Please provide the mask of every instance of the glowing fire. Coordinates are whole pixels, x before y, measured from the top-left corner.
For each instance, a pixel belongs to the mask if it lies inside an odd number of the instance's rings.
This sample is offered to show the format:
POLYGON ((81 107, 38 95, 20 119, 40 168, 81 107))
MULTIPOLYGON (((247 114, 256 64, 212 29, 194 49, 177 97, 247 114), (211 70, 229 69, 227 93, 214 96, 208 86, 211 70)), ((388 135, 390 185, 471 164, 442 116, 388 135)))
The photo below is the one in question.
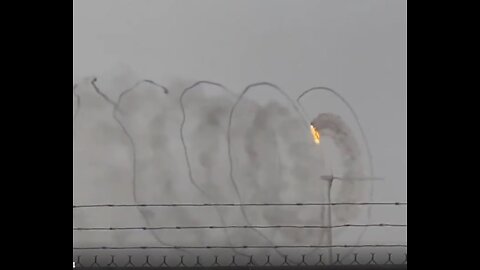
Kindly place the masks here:
POLYGON ((313 125, 310 125, 310 127, 311 133, 314 139, 314 141, 316 144, 320 144, 320 134, 313 125))

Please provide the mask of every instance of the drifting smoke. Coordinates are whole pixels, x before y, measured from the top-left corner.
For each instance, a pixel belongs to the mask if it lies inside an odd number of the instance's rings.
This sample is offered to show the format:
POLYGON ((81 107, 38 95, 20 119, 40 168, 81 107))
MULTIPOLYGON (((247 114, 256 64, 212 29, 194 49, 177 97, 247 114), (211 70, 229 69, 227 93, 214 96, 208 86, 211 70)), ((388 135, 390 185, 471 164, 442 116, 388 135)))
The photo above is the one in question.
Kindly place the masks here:
MULTIPOLYGON (((288 97, 279 93, 279 88, 269 83, 251 85, 240 96, 217 83, 201 82, 184 89, 168 89, 152 81, 141 81, 133 85, 123 85, 123 91, 118 94, 118 83, 115 90, 101 89, 93 77, 77 83, 74 88, 74 204, 216 203, 315 202, 328 202, 331 182, 321 177, 331 173, 325 162, 326 155, 321 152, 322 143, 316 144, 310 132, 310 125, 288 97), (260 92, 267 92, 281 97, 262 104, 257 102, 256 95, 260 92)), ((319 225, 328 226, 331 221, 326 207, 208 207, 110 208, 78 209, 74 210, 74 227, 129 227, 257 225, 319 225)), ((330 230, 316 229, 297 230, 286 228, 250 229, 112 231, 108 232, 76 231, 74 241, 75 247, 90 246, 211 246, 276 245, 315 245, 330 244, 327 235, 330 230)), ((366 177, 360 157, 360 149, 348 126, 337 115, 321 114, 311 123, 323 138, 330 137, 338 148, 343 165, 345 178, 366 177)), ((365 181, 342 181, 336 194, 331 195, 334 201, 356 202, 365 199, 365 181)), ((308 254, 311 250, 280 250, 273 249, 253 250, 227 249, 215 250, 215 254, 308 254)), ((349 222, 359 215, 360 210, 352 207, 340 207, 332 210, 337 221, 349 222)), ((189 254, 190 250, 175 250, 170 252, 189 254)), ((208 251, 195 251, 196 255, 208 251)))

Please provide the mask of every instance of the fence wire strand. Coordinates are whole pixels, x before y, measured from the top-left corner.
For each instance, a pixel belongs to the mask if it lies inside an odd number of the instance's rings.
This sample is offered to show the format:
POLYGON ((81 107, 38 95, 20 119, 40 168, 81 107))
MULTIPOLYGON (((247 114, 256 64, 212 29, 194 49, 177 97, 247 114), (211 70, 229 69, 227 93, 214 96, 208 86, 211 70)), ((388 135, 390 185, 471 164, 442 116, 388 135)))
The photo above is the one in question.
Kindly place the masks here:
POLYGON ((357 203, 349 202, 327 203, 306 202, 308 203, 173 203, 151 204, 99 204, 77 205, 73 205, 73 208, 90 208, 113 207, 213 207, 217 206, 224 207, 235 207, 254 206, 258 207, 269 206, 354 206, 352 205, 361 206, 402 206, 406 206, 408 203, 400 202, 355 202, 357 203))
POLYGON ((237 225, 215 226, 171 226, 149 227, 86 227, 82 227, 74 228, 75 231, 103 231, 126 230, 175 230, 198 229, 246 229, 250 228, 267 229, 283 228, 302 229, 329 229, 333 228, 356 227, 407 227, 407 224, 385 224, 381 223, 379 224, 345 224, 328 226, 314 225, 237 225))

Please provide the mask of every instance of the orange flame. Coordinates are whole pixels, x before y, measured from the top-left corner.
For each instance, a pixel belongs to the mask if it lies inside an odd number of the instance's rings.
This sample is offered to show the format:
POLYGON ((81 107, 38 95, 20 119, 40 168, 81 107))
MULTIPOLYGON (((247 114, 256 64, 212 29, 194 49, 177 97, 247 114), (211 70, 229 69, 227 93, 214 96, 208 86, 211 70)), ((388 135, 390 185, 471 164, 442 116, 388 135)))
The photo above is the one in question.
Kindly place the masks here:
POLYGON ((320 144, 320 138, 321 138, 320 134, 313 125, 310 125, 311 134, 312 134, 314 141, 316 144, 320 144))

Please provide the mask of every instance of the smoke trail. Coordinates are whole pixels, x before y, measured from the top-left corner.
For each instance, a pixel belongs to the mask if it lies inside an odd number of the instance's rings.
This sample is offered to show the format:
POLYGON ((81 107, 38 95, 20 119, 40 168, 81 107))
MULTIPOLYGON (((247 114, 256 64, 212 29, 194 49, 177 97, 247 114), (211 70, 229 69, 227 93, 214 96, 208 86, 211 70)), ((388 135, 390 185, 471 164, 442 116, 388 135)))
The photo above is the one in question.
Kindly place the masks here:
POLYGON ((200 191, 208 198, 210 197, 207 194, 194 180, 188 152, 185 141, 183 131, 186 120, 185 108, 183 103, 183 99, 184 95, 188 93, 191 89, 193 89, 197 86, 203 84, 208 84, 220 87, 221 89, 230 94, 234 95, 234 94, 230 92, 227 88, 222 85, 218 83, 207 81, 201 81, 197 82, 191 86, 183 90, 180 96, 180 105, 182 113, 182 121, 180 125, 180 136, 183 147, 184 148, 184 152, 186 163, 188 170, 188 174, 190 182, 200 191))
POLYGON ((374 174, 373 160, 369 145, 367 138, 367 137, 361 124, 358 115, 348 101, 341 95, 337 92, 332 89, 325 87, 314 87, 303 92, 298 96, 296 100, 299 105, 302 109, 303 111, 303 106, 302 106, 300 101, 303 97, 304 96, 310 92, 315 91, 326 91, 332 93, 344 103, 350 111, 355 119, 355 121, 361 133, 362 139, 363 140, 365 144, 369 162, 369 164, 370 174, 373 178, 374 174))
MULTIPOLYGON (((285 98, 304 121, 308 131, 310 127, 308 123, 292 99, 279 87, 271 83, 267 82, 261 82, 257 83, 251 84, 245 88, 237 99, 230 111, 229 116, 227 132, 227 141, 228 153, 230 168, 229 175, 235 191, 238 198, 241 204, 243 200, 234 177, 234 170, 232 153, 231 144, 231 127, 233 115, 237 106, 245 95, 253 88, 259 86, 268 86, 272 88, 281 94, 285 98)), ((269 244, 274 246, 273 242, 264 234, 260 231, 254 228, 252 229, 269 244)), ((240 209, 242 214, 248 225, 252 225, 249 219, 243 206, 241 206, 240 209)), ((274 248, 275 252, 281 256, 286 256, 277 249, 274 248)))
MULTIPOLYGON (((220 88, 225 92, 229 93, 230 95, 234 96, 236 95, 229 91, 226 87, 221 84, 209 81, 200 81, 187 88, 183 90, 180 96, 180 105, 182 113, 182 121, 180 125, 180 136, 182 145, 184 149, 184 153, 185 157, 186 165, 188 169, 188 174, 190 182, 208 199, 212 199, 207 192, 200 187, 196 182, 194 178, 191 165, 187 147, 186 144, 183 131, 186 120, 186 116, 185 109, 183 101, 184 96, 191 90, 200 85, 205 84, 216 86, 220 88)), ((219 208, 216 206, 215 208, 219 218, 222 226, 226 226, 226 223, 221 213, 219 208)), ((231 247, 233 246, 229 234, 228 229, 224 228, 225 235, 227 236, 227 240, 231 247)), ((244 256, 249 257, 247 254, 240 252, 233 248, 232 247, 232 251, 237 254, 244 256)))
MULTIPOLYGON (((298 112, 306 124, 307 128, 309 128, 309 124, 300 112, 296 105, 293 101, 282 89, 275 85, 271 83, 267 82, 262 82, 258 83, 255 83, 247 86, 240 95, 237 99, 234 105, 230 111, 228 125, 227 133, 228 151, 229 161, 231 165, 230 168, 230 179, 233 185, 240 202, 242 201, 240 193, 237 185, 234 179, 233 172, 233 160, 231 150, 231 124, 233 116, 235 109, 245 94, 252 88, 258 86, 266 85, 271 87, 282 94, 291 104, 294 109, 298 112)), ((242 213, 244 213, 244 210, 242 206, 242 213)))
MULTIPOLYGON (((362 166, 359 162, 360 156, 360 150, 353 136, 351 131, 342 120, 339 116, 328 113, 322 113, 312 121, 312 125, 320 132, 325 135, 333 138, 335 144, 341 153, 342 163, 347 170, 344 174, 349 178, 353 176, 361 175, 362 166)), ((328 202, 331 203, 331 191, 334 178, 332 173, 332 177, 321 177, 329 182, 328 192, 328 202)), ((328 214, 329 226, 331 226, 331 208, 329 205, 328 209, 329 215, 328 214)), ((332 245, 332 233, 329 229, 329 245, 332 245)), ((349 183, 353 184, 358 182, 354 182, 342 182, 343 185, 349 183)), ((348 192, 352 192, 356 190, 348 190, 348 192)), ((330 251, 330 261, 332 255, 330 251)))
MULTIPOLYGON (((136 146, 132 136, 130 134, 125 126, 122 122, 118 117, 119 107, 123 97, 128 93, 143 83, 147 83, 155 86, 163 90, 164 94, 168 94, 169 92, 167 88, 154 82, 150 80, 144 80, 137 82, 134 86, 122 91, 116 103, 113 101, 98 88, 95 83, 97 78, 94 78, 91 83, 97 93, 113 106, 113 117, 120 127, 128 139, 131 147, 132 159, 132 189, 133 199, 135 203, 138 203, 136 187, 137 163, 136 150, 136 146)), ((159 236, 153 231, 149 231, 152 236, 160 243, 167 246, 176 246, 161 240, 159 236)), ((144 212, 137 208, 147 226, 152 226, 148 218, 144 212)), ((192 254, 189 251, 182 249, 178 249, 190 254, 192 254)))
MULTIPOLYGON (((75 163, 74 184, 74 192, 75 202, 84 201, 112 201, 123 200, 130 197, 129 180, 130 169, 124 164, 129 164, 130 155, 126 139, 120 128, 111 116, 111 105, 96 91, 94 86, 96 78, 90 77, 77 84, 74 90, 82 102, 74 121, 74 159, 75 163), (112 187, 118 188, 118 192, 110 192, 112 187)), ((111 224, 119 221, 120 216, 112 215, 112 211, 104 209, 88 213, 81 211, 75 211, 74 216, 74 222, 90 224, 98 222, 106 222, 111 224)), ((130 233, 114 234, 99 234, 93 233, 88 235, 75 237, 77 243, 81 244, 89 242, 104 243, 114 238, 121 244, 130 233)))
MULTIPOLYGON (((331 93, 337 97, 347 107, 351 113, 360 131, 362 139, 365 145, 367 153, 368 158, 369 168, 370 177, 373 178, 375 174, 374 173, 373 160, 368 141, 367 137, 361 124, 358 115, 348 101, 341 95, 337 92, 332 89, 325 87, 315 87, 307 90, 303 92, 295 99, 304 112, 304 109, 300 101, 306 95, 311 92, 316 91, 325 91, 331 93)), ((366 232, 367 228, 368 227, 364 227, 356 242, 359 243, 363 237, 366 232)), ((370 221, 371 217, 371 208, 369 205, 367 208, 367 217, 370 221)), ((372 200, 373 198, 373 185, 370 185, 370 190, 369 199, 372 200)), ((348 252, 344 258, 350 255, 348 252)))
MULTIPOLYGON (((236 96, 222 85, 212 82, 202 81, 175 93, 173 99, 166 88, 149 80, 141 81, 120 93, 116 101, 98 89, 94 78, 91 83, 105 108, 113 107, 113 124, 118 131, 126 155, 122 158, 122 162, 132 168, 132 178, 128 169, 128 178, 124 179, 125 192, 133 193, 133 200, 138 204, 140 200, 157 198, 156 187, 161 185, 160 199, 169 201, 186 196, 190 200, 204 197, 210 200, 218 198, 232 199, 236 196, 240 202, 259 198, 268 202, 280 198, 299 198, 301 202, 309 196, 315 200, 325 192, 322 181, 314 181, 319 171, 325 169, 316 159, 324 148, 316 148, 310 138, 310 124, 297 106, 303 109, 298 98, 296 103, 276 85, 266 82, 252 84, 246 87, 240 96, 236 96), (279 105, 272 103, 266 106, 260 105, 255 101, 246 104, 248 118, 244 117, 242 101, 247 93, 259 86, 266 86, 280 93, 294 109, 287 109, 288 105, 279 105), (214 85, 235 96, 237 100, 217 99, 209 100, 207 96, 200 96, 192 101, 194 113, 190 119, 189 109, 190 99, 186 97, 190 90, 202 84, 214 85), (132 95, 127 95, 143 83, 162 89, 166 98, 154 91, 132 95), (223 173, 232 185, 217 184, 204 179, 223 179, 223 173), (252 149, 260 154, 261 158, 256 161, 248 161, 252 149), (169 192, 169 185, 180 186, 182 193, 169 192), (177 94, 179 95, 182 119, 178 111, 177 94), (237 153, 237 142, 246 147, 237 153), (237 115, 242 119, 236 124, 232 123, 237 115), (166 142, 170 138, 175 138, 175 145, 166 142), (229 157, 222 158, 224 146, 229 157), (229 112, 228 119, 218 120, 229 112), (180 128, 180 141, 177 136, 178 124, 180 128), (245 181, 237 182, 241 174, 245 181), (204 162, 214 160, 213 166, 204 162), (183 170, 175 170, 175 166, 181 166, 183 170), (236 136, 238 131, 247 136, 236 136), (237 163, 237 156, 241 159, 242 163, 237 163), (174 118, 170 112, 175 109, 174 118), (170 163, 174 157, 177 163, 170 163), (220 177, 211 178, 212 174, 220 177), (312 188, 319 185, 320 189, 312 188), (191 126, 194 132, 190 133, 191 126)), ((258 209, 250 209, 240 206, 237 212, 223 212, 218 208, 201 216, 204 221, 225 223, 237 221, 253 226, 252 222, 266 221, 276 225, 280 221, 317 222, 317 210, 312 214, 309 209, 293 212, 288 209, 275 209, 271 212, 258 209)), ((231 245, 240 241, 266 241, 271 244, 280 241, 304 241, 312 239, 312 233, 321 237, 314 237, 322 243, 326 235, 323 231, 297 231, 269 230, 265 232, 256 228, 255 233, 243 235, 244 230, 232 231, 223 228, 227 238, 217 238, 218 234, 211 234, 214 238, 208 238, 210 231, 192 235, 197 238, 227 241, 231 245)), ((154 240, 167 246, 178 241, 172 234, 158 234, 151 231, 154 240)), ((167 218, 177 223, 183 219, 197 224, 196 213, 186 213, 182 216, 175 212, 167 218)), ((155 219, 142 208, 138 212, 149 227, 156 221, 166 220, 162 215, 155 219)), ((290 252, 273 248, 268 252, 274 252, 282 256, 290 252)), ((193 241, 183 233, 179 241, 193 241)), ((324 220, 325 210, 322 206, 319 219, 324 220)), ((351 175, 346 179, 357 179, 357 175, 351 175)), ((85 108, 85 100, 82 95, 82 104, 85 108)), ((244 256, 235 249, 230 249, 236 253, 244 256)), ((297 259, 290 256, 290 262, 297 259)), ((102 133, 102 129, 93 131, 102 133)), ((80 102, 79 95, 75 102, 80 102)), ((79 110, 77 105, 75 117, 79 110)))

